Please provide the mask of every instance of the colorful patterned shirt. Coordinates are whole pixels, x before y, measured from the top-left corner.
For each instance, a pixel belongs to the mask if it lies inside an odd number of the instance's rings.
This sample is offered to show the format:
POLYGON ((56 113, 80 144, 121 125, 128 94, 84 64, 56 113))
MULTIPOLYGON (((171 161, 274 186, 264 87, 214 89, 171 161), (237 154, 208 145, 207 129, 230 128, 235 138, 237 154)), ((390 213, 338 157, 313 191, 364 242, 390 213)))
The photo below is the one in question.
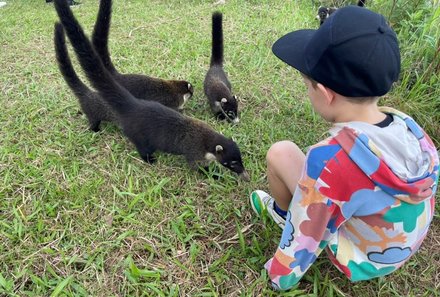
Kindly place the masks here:
POLYGON ((286 290, 296 285, 324 248, 332 263, 352 281, 365 280, 386 275, 400 267, 417 251, 426 235, 433 216, 435 195, 438 182, 439 168, 438 154, 430 138, 409 116, 390 108, 381 108, 382 112, 391 113, 394 119, 390 127, 381 128, 366 123, 356 122, 336 124, 330 132, 332 136, 312 147, 308 151, 302 177, 299 182, 288 210, 285 226, 279 246, 274 256, 265 266, 275 289, 286 290))

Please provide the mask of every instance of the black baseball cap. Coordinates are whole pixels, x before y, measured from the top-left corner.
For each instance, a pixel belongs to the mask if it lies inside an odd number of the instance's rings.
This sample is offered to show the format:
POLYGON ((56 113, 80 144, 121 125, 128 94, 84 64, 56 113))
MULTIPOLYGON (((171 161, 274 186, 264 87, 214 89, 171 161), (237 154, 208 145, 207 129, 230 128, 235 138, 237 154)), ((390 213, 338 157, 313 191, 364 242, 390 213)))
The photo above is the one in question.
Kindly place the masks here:
POLYGON ((398 42, 395 32, 391 29, 384 17, 363 7, 353 6, 346 6, 339 9, 328 18, 317 30, 311 29, 298 30, 284 35, 273 44, 272 51, 281 60, 318 82, 344 96, 351 97, 359 97, 382 96, 389 91, 393 83, 398 79, 400 71, 400 54, 398 42))

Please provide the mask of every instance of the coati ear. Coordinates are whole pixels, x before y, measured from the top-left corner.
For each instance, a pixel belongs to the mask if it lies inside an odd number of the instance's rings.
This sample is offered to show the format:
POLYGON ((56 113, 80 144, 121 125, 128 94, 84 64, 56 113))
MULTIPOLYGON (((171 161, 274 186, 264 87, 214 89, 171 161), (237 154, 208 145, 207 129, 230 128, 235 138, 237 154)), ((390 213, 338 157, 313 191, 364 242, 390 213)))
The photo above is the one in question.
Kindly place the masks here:
POLYGON ((191 91, 192 86, 189 82, 187 86, 189 91, 190 89, 191 91))
POLYGON ((217 153, 219 153, 223 151, 223 147, 220 145, 216 145, 216 149, 215 147, 217 153))
POLYGON ((221 101, 221 103, 226 103, 227 101, 227 99, 226 98, 222 98, 221 101))

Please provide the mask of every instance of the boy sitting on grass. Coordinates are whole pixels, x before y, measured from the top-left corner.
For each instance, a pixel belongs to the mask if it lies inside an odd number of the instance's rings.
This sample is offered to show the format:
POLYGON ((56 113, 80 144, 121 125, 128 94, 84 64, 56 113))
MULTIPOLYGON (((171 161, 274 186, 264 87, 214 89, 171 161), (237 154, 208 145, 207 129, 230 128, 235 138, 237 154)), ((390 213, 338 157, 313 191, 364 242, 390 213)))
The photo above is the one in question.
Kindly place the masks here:
POLYGON ((398 78, 400 70, 400 56, 397 37, 382 15, 360 7, 350 6, 339 9, 329 17, 318 30, 301 30, 292 32, 279 39, 273 46, 273 53, 283 61, 301 72, 314 110, 334 126, 329 131, 330 137, 311 147, 305 156, 294 142, 284 141, 274 143, 267 153, 267 172, 270 195, 260 190, 254 191, 250 197, 251 206, 259 216, 266 212, 283 230, 281 241, 275 255, 265 265, 274 288, 284 290, 296 285, 324 248, 333 264, 352 281, 365 280, 386 275, 400 267, 417 251, 426 235, 434 213, 434 199, 438 181, 439 161, 437 152, 430 138, 411 117, 391 108, 378 106, 378 97, 387 93, 398 78))

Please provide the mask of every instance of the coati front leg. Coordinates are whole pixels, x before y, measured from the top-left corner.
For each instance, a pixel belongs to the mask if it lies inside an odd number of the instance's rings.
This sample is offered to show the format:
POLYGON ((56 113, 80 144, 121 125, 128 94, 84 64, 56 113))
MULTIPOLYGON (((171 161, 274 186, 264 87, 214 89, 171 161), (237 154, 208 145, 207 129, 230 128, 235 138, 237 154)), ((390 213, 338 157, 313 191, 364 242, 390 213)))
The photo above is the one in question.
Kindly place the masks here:
POLYGON ((186 159, 191 169, 209 177, 210 176, 215 179, 218 179, 219 177, 218 173, 215 172, 215 170, 211 170, 209 165, 212 161, 213 160, 205 159, 201 160, 190 158, 192 157, 186 157, 186 159))
POLYGON ((89 125, 89 129, 94 132, 98 132, 100 131, 100 127, 99 127, 101 122, 102 121, 98 119, 94 119, 90 117, 88 117, 89 125))
POLYGON ((226 118, 225 114, 222 112, 220 111, 216 113, 216 119, 221 120, 225 120, 226 118))
POLYGON ((156 157, 154 156, 153 155, 155 151, 155 149, 148 145, 144 143, 138 143, 134 142, 138 152, 142 159, 146 162, 150 164, 152 164, 156 162, 156 157))
POLYGON ((190 156, 186 155, 188 156, 185 156, 187 162, 191 170, 198 171, 200 171, 201 168, 205 170, 207 170, 209 166, 208 167, 209 163, 207 160, 201 160, 191 155, 190 156))

